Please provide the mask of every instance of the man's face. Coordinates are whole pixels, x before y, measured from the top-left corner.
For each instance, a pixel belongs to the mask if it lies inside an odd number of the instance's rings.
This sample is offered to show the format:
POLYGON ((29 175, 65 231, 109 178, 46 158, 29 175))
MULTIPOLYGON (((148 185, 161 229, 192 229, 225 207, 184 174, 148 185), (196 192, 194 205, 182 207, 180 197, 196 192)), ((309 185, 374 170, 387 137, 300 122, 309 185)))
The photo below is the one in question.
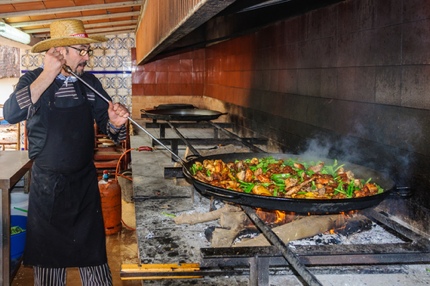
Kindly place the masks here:
POLYGON ((92 54, 92 50, 91 50, 89 45, 75 45, 71 46, 65 47, 66 51, 66 64, 79 76, 83 74, 85 66, 86 66, 89 59, 90 54, 92 54))

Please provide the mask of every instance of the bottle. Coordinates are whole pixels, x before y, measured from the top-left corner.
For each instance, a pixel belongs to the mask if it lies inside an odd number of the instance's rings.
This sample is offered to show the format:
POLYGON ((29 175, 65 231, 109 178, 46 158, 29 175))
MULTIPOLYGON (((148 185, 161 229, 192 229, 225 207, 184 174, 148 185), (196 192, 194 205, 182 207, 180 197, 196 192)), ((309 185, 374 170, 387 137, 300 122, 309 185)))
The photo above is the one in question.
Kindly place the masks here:
POLYGON ((121 194, 121 190, 120 186, 117 181, 113 179, 109 179, 109 172, 105 169, 101 179, 98 183, 101 199, 102 211, 105 231, 106 235, 110 235, 119 232, 122 228, 121 215, 122 209, 121 194))
POLYGON ((102 176, 101 180, 99 181, 99 185, 107 184, 109 179, 109 174, 108 170, 104 170, 102 176))

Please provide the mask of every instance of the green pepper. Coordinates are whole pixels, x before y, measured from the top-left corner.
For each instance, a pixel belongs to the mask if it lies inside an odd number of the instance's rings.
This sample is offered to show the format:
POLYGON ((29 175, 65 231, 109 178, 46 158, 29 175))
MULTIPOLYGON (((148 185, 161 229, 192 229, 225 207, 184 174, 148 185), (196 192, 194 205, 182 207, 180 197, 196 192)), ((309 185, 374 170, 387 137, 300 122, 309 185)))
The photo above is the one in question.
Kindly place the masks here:
POLYGON ((341 193, 346 195, 346 193, 344 189, 343 183, 339 183, 338 185, 334 190, 335 193, 341 193))
POLYGON ((251 192, 255 185, 254 183, 249 183, 244 181, 238 180, 239 183, 242 190, 246 193, 251 193, 251 192))
POLYGON ((354 183, 354 181, 350 181, 350 182, 347 187, 346 194, 347 198, 352 198, 354 193, 354 192, 357 188, 354 183))
POLYGON ((326 174, 330 175, 334 177, 338 176, 337 175, 338 170, 344 166, 344 164, 337 166, 338 162, 336 159, 335 159, 332 165, 324 166, 321 171, 322 174, 326 174))
POLYGON ((271 180, 272 180, 277 184, 284 184, 286 179, 290 178, 292 175, 288 173, 283 173, 281 174, 274 174, 271 176, 271 180))
POLYGON ((292 175, 289 173, 283 173, 279 174, 272 174, 271 179, 274 180, 282 180, 280 179, 284 180, 291 177, 292 175))
POLYGON ((203 170, 203 166, 195 164, 193 164, 190 169, 190 170, 193 176, 194 175, 195 175, 198 171, 203 170))

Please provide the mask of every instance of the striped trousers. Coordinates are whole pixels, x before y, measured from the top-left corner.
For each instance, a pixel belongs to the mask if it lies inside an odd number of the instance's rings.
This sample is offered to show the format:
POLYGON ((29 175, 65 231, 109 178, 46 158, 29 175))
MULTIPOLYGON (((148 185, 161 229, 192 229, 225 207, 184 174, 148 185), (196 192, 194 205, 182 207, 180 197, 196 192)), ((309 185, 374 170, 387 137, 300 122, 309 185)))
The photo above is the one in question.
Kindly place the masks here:
MULTIPOLYGON (((83 286, 112 286, 112 279, 111 272, 107 263, 102 265, 97 266, 83 267, 79 267, 79 271, 81 280, 83 286)), ((34 286, 66 286, 66 268, 46 268, 35 266, 33 267, 34 273, 34 286)))

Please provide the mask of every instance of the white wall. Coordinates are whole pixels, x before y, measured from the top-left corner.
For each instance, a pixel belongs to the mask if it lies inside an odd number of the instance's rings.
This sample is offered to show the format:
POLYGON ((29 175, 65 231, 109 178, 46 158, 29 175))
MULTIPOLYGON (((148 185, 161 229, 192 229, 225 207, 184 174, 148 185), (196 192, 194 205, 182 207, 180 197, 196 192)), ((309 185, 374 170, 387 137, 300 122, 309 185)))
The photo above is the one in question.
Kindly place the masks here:
POLYGON ((13 85, 15 85, 18 81, 19 78, 1 78, 0 81, 0 104, 3 104, 9 97, 9 96, 13 91, 13 85))

